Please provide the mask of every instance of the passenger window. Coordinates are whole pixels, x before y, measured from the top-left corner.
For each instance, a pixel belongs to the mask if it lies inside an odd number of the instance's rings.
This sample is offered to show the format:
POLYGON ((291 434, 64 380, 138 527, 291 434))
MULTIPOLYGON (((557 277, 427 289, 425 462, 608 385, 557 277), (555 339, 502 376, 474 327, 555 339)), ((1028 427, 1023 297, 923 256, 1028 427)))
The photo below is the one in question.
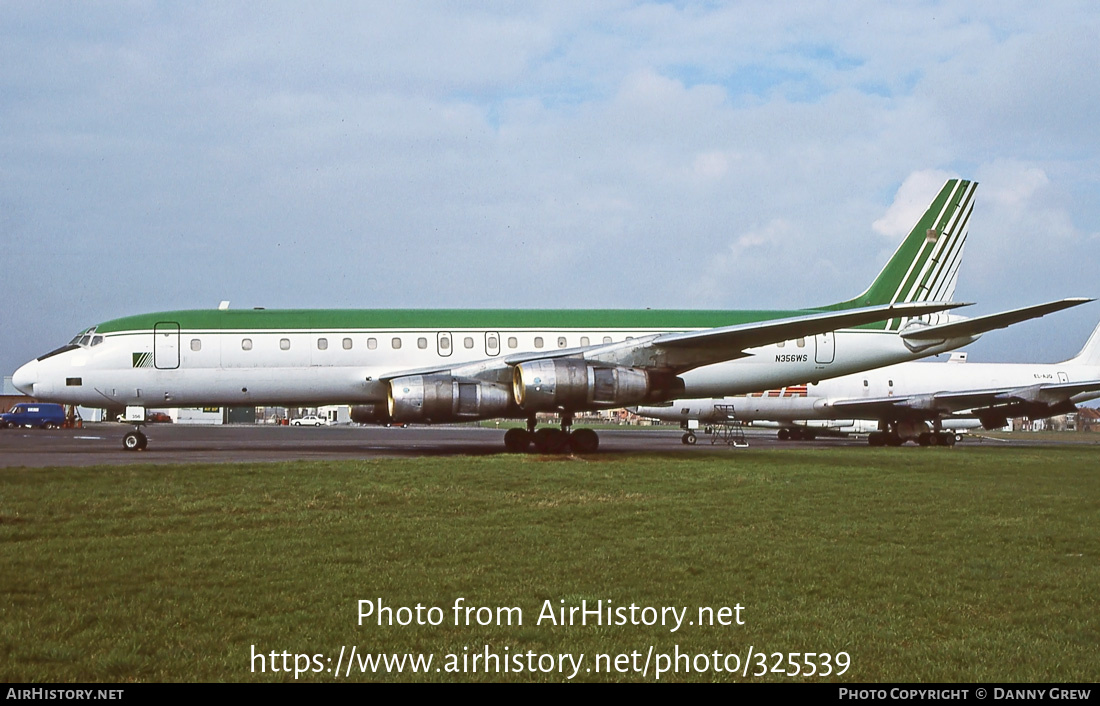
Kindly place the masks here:
POLYGON ((367 346, 369 350, 375 350, 377 347, 377 339, 372 337, 367 339, 367 346))
POLYGON ((318 350, 327 350, 328 344, 327 338, 319 338, 317 341, 317 346, 318 350))
POLYGON ((253 349, 253 341, 249 338, 244 338, 241 342, 241 349, 247 351, 253 349))
POLYGON ((417 347, 422 350, 427 349, 427 339, 424 337, 418 337, 417 342, 417 347))
POLYGON ((608 344, 612 343, 612 338, 609 336, 604 336, 602 340, 603 344, 608 344))
POLYGON ((499 345, 497 337, 494 335, 489 335, 486 340, 486 345, 490 350, 497 349, 499 345))
POLYGON ((785 341, 781 341, 776 344, 777 348, 781 348, 785 347, 785 341))
POLYGON ((463 344, 466 349, 472 349, 474 345, 474 339, 471 337, 464 337, 463 344))
POLYGON ((342 345, 343 349, 348 350, 352 350, 353 342, 351 338, 343 338, 342 345))
POLYGON ((583 335, 580 339, 580 345, 581 347, 585 347, 590 345, 590 341, 589 337, 583 335))
POLYGON ((197 352, 201 350, 201 339, 191 339, 190 346, 191 350, 197 352))
POLYGON ((518 347, 518 341, 516 337, 508 337, 507 344, 510 349, 514 349, 518 347))
POLYGON ((392 348, 396 350, 401 348, 402 344, 401 338, 397 337, 393 337, 391 342, 392 348))
POLYGON ((282 338, 279 343, 280 349, 285 351, 290 349, 290 340, 287 338, 282 338))
POLYGON ((441 336, 438 343, 440 350, 444 351, 448 351, 450 348, 450 336, 441 336))
POLYGON ((567 341, 566 337, 562 336, 563 337, 558 337, 558 339, 557 343, 559 348, 565 348, 567 345, 567 341))
POLYGON ((806 343, 805 338, 801 337, 796 340, 796 343, 797 347, 801 348, 805 347, 806 343))
POLYGON ((534 342, 534 347, 540 350, 543 346, 543 338, 541 337, 535 337, 534 342))

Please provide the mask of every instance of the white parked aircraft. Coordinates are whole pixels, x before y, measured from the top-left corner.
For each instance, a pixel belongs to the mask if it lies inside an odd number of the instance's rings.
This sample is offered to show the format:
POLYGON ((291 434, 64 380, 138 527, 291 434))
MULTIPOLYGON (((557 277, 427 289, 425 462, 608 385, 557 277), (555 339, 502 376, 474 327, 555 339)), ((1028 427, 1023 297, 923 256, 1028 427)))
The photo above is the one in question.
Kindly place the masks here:
MULTIPOLYGON (((595 451, 599 441, 593 430, 571 430, 573 413, 681 398, 742 393, 808 379, 819 380, 920 357, 966 345, 983 332, 1072 304, 1060 302, 994 316, 964 319, 941 313, 961 305, 951 304, 976 184, 956 179, 948 181, 872 285, 859 297, 833 305, 791 311, 435 310, 213 310, 161 312, 110 320, 81 332, 69 344, 24 365, 12 376, 15 386, 34 398, 90 406, 127 406, 127 419, 140 423, 147 407, 353 404, 353 420, 363 423, 439 423, 507 417, 527 419, 527 429, 510 430, 504 438, 508 450, 523 451, 533 442, 540 451, 595 451), (558 412, 562 428, 535 429, 537 412, 558 412)), ((126 449, 143 449, 148 441, 138 428, 123 437, 126 449)))
MULTIPOLYGON (((788 386, 759 393, 715 399, 685 399, 658 406, 642 406, 631 409, 641 416, 686 424, 693 419, 704 425, 726 422, 731 416, 739 422, 766 422, 778 424, 780 440, 812 439, 819 433, 851 429, 858 432, 861 420, 873 420, 877 429, 868 435, 870 445, 899 445, 911 440, 923 445, 954 444, 955 435, 941 430, 967 425, 998 429, 1015 417, 1043 418, 1074 411, 1076 404, 1100 397, 1100 324, 1076 356, 1060 363, 1042 364, 966 363, 960 354, 945 362, 908 362, 813 383, 788 386)), ((694 434, 689 430, 681 440, 693 444, 694 434)))

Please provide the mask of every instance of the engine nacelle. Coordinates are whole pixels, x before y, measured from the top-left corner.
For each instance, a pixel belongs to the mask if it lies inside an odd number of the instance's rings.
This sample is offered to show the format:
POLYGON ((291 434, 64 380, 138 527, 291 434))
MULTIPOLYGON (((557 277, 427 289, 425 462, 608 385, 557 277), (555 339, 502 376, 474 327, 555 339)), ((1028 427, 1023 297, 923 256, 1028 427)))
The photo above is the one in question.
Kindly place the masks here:
POLYGON ((620 407, 637 404, 647 399, 652 387, 649 375, 646 371, 633 368, 600 366, 581 359, 541 359, 516 365, 513 374, 513 394, 517 404, 526 412, 562 409, 573 410, 620 407))
POLYGON ((395 422, 429 422, 436 423, 482 419, 503 416, 508 412, 511 404, 511 396, 506 386, 494 383, 445 375, 399 377, 391 381, 387 403, 388 416, 395 422))
POLYGON ((385 424, 392 421, 388 414, 387 405, 384 403, 373 403, 375 404, 356 405, 352 406, 350 413, 350 417, 353 422, 360 424, 385 424))

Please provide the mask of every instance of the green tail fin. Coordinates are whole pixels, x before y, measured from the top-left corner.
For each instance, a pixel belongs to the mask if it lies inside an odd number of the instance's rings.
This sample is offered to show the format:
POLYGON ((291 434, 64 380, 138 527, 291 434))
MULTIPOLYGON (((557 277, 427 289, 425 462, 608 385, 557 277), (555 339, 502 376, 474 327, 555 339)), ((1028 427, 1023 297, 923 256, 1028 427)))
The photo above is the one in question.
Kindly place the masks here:
MULTIPOLYGON (((854 308, 903 302, 948 301, 953 298, 973 205, 976 182, 951 178, 945 184, 914 227, 867 290, 856 298, 825 308, 830 310, 854 308)), ((896 319, 871 327, 898 329, 902 322, 896 319)))

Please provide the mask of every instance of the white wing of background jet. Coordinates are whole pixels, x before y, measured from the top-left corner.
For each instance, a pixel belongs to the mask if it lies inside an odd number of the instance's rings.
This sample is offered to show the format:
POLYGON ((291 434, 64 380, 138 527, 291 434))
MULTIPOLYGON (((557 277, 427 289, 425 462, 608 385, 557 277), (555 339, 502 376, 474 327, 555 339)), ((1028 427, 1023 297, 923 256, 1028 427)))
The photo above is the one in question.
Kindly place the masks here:
POLYGON ((1100 391, 1100 379, 1080 382, 1049 383, 1020 387, 1009 387, 903 396, 898 396, 830 401, 829 406, 841 417, 865 418, 886 417, 909 417, 927 419, 970 411, 976 416, 981 416, 981 412, 1020 403, 1031 404, 1055 408, 1072 402, 1077 395, 1100 391))

